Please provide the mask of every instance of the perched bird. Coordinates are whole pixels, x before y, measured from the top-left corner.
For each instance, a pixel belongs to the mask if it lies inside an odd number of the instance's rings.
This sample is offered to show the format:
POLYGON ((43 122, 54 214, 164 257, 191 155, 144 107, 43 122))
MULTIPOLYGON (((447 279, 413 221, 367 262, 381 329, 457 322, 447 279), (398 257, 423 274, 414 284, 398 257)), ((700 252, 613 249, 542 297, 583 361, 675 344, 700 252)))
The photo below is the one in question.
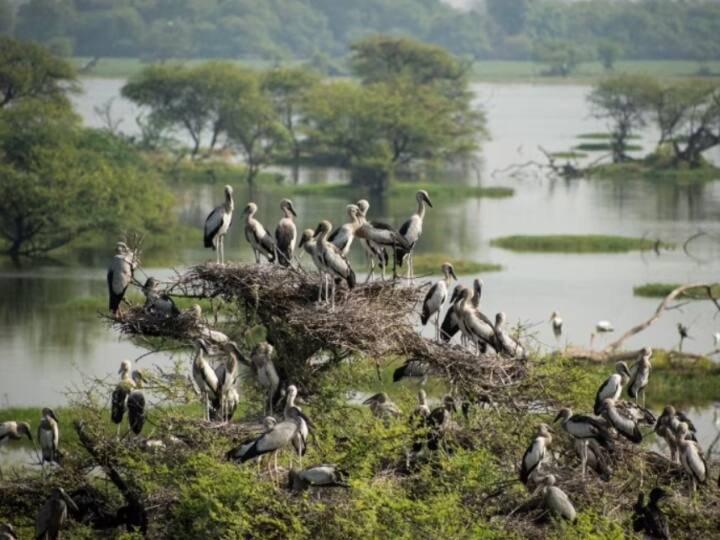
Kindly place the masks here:
POLYGON ((600 414, 603 402, 607 397, 616 400, 621 396, 623 385, 630 379, 631 375, 625 362, 620 361, 616 365, 616 372, 610 375, 602 384, 597 391, 593 410, 596 415, 600 414))
POLYGON ((540 484, 539 489, 543 496, 543 504, 546 510, 572 522, 576 521, 576 511, 572 503, 566 493, 556 486, 556 477, 551 474, 543 477, 540 484))
POLYGON ((713 333, 713 340, 714 348, 716 351, 719 347, 720 349, 720 332, 717 332, 713 333))
POLYGON ((432 207, 432 203, 426 190, 419 190, 416 194, 417 208, 411 217, 402 224, 398 232, 405 240, 406 246, 399 246, 395 248, 395 255, 397 263, 401 268, 407 258, 407 277, 410 278, 414 277, 412 259, 412 255, 415 247, 422 233, 424 218, 426 209, 425 205, 432 207))
MULTIPOLYGON (((391 226, 387 224, 375 221, 369 222, 363 217, 361 220, 362 224, 360 228, 356 230, 356 236, 366 241, 368 248, 374 253, 373 257, 377 259, 381 268, 383 281, 385 276, 385 269, 389 260, 385 248, 392 249, 396 256, 395 263, 397 263, 397 253, 396 248, 405 249, 409 249, 410 245, 402 234, 397 231, 391 226)), ((372 274, 368 274, 369 279, 372 274)))
POLYGON ((79 511, 75 503, 63 489, 59 487, 54 487, 49 498, 40 509, 36 517, 35 524, 35 540, 59 540, 61 537, 61 529, 67 517, 67 513, 68 507, 75 512, 79 511))
POLYGON ((679 427, 676 441, 680 458, 680 462, 690 478, 692 493, 695 493, 697 484, 705 484, 707 480, 707 465, 702 451, 697 442, 687 438, 689 431, 688 425, 682 422, 679 427))
POLYGON ((57 417, 53 411, 49 408, 43 408, 40 422, 38 426, 37 437, 41 448, 42 460, 42 466, 45 462, 52 463, 54 462, 59 464, 59 454, 58 450, 59 444, 59 429, 57 417))
POLYGON ((233 190, 231 186, 226 185, 224 189, 225 197, 224 203, 214 208, 206 218, 204 226, 204 247, 213 249, 216 253, 216 262, 220 264, 224 264, 224 238, 228 231, 232 223, 232 217, 234 209, 233 190))
POLYGON ((389 397, 385 392, 380 392, 366 399, 363 403, 365 405, 369 405, 374 416, 382 419, 387 420, 391 417, 398 417, 402 414, 402 410, 395 404, 391 401, 389 397))
POLYGON ((571 409, 565 407, 560 409, 553 422, 562 421, 562 425, 564 430, 577 441, 582 443, 580 451, 582 475, 584 479, 588 461, 589 447, 593 440, 602 447, 611 451, 613 447, 612 438, 607 428, 602 420, 586 415, 577 414, 573 415, 571 409))
POLYGON ((160 283, 153 277, 149 277, 146 282, 143 288, 143 292, 146 298, 144 309, 149 312, 167 316, 177 316, 180 312, 172 298, 167 293, 160 291, 160 283))
POLYGON ((359 217, 360 210, 355 204, 349 204, 346 208, 350 221, 335 229, 328 238, 328 241, 337 247, 343 255, 347 257, 355 236, 355 231, 359 229, 362 224, 359 217))
POLYGON ((348 488, 349 486, 346 481, 347 477, 347 473, 336 466, 332 464, 322 464, 299 471, 291 469, 288 474, 288 488, 293 491, 297 492, 306 490, 309 486, 318 487, 341 487, 348 488))
POLYGON ((636 420, 622 413, 615 405, 615 399, 607 398, 603 400, 600 413, 618 433, 633 443, 638 444, 642 441, 642 435, 636 420))
POLYGON ((425 297, 422 307, 421 322, 424 327, 432 316, 436 314, 436 340, 440 342, 440 313, 448 295, 448 287, 452 279, 457 280, 452 264, 445 262, 441 267, 443 278, 437 281, 429 290, 425 297))
POLYGON ((7 523, 2 523, 4 524, 0 524, 0 540, 17 540, 17 536, 14 528, 11 524, 7 523))
POLYGON ((428 405, 427 399, 427 395, 425 391, 421 389, 418 393, 418 405, 413 412, 413 416, 423 419, 423 423, 430 416, 431 412, 428 405))
POLYGON ((346 281, 349 289, 353 289, 356 284, 356 276, 348 260, 336 246, 327 240, 328 235, 332 227, 328 221, 322 221, 318 226, 316 233, 317 239, 317 244, 316 248, 324 271, 331 281, 332 287, 332 303, 334 307, 335 285, 336 278, 346 281))
MULTIPOLYGON (((360 242, 366 254, 369 264, 369 270, 366 281, 370 280, 374 274, 376 260, 381 270, 381 279, 385 281, 385 270, 389 261, 389 255, 384 245, 376 243, 364 237, 360 237, 360 242)), ((356 202, 358 209, 358 218, 362 225, 367 224, 367 213, 369 209, 369 203, 366 199, 361 199, 356 202)), ((375 224, 375 228, 382 228, 382 224, 375 224)))
POLYGON ((144 376, 140 370, 136 370, 132 372, 132 379, 134 383, 134 387, 130 392, 127 398, 128 421, 131 431, 136 435, 140 434, 144 425, 146 418, 145 408, 146 404, 143 388, 144 376))
POLYGON ((496 341, 496 329, 490 322, 485 320, 480 312, 476 310, 470 301, 472 294, 471 289, 463 288, 460 293, 460 298, 456 303, 454 309, 456 310, 458 323, 461 331, 465 337, 475 345, 477 353, 483 352, 487 346, 500 348, 496 341))
POLYGON ((421 386, 426 383, 429 375, 430 367, 428 363, 423 361, 410 359, 406 361, 403 365, 395 369, 393 373, 393 382, 397 382, 405 378, 414 378, 418 379, 421 386))
MULTIPOLYGON (((252 447, 258 437, 258 436, 246 439, 240 443, 237 447, 233 448, 226 453, 226 459, 233 461, 240 461, 248 450, 252 447)), ((277 420, 273 416, 268 416, 263 419, 263 423, 264 431, 260 434, 264 434, 270 431, 277 424, 277 420)))
POLYGON ((649 538, 659 540, 670 540, 670 534, 669 525, 663 510, 657 505, 660 501, 668 496, 667 492, 659 487, 655 487, 650 491, 648 504, 644 506, 644 492, 639 492, 637 501, 633 508, 633 530, 638 533, 645 532, 645 538, 649 538))
MULTIPOLYGON (((317 240, 315 237, 315 231, 312 229, 305 229, 302 234, 299 242, 298 247, 303 249, 311 258, 312 261, 318 272, 322 274, 323 270, 322 264, 317 247, 317 240)), ((319 295, 318 301, 319 303, 321 299, 319 295)))
POLYGON ((127 408, 127 397, 135 386, 135 382, 131 376, 131 364, 129 360, 123 360, 118 371, 121 377, 120 381, 115 388, 111 397, 111 421, 117 425, 117 430, 119 435, 120 426, 127 408))
POLYGON ((290 266, 292 261, 297 237, 297 228, 293 219, 297 214, 292 203, 289 199, 283 199, 280 204, 280 208, 283 216, 278 223, 275 232, 275 236, 278 262, 284 266, 290 266))
POLYGON ((614 328, 611 322, 606 320, 601 320, 596 323, 596 331, 600 333, 604 333, 613 332, 614 328))
POLYGON ((689 335, 689 328, 681 323, 677 323, 677 328, 680 338, 678 349, 681 353, 683 344, 685 339, 691 339, 689 335))
POLYGON ((527 449, 522 458, 519 477, 522 482, 527 485, 530 478, 535 472, 539 470, 542 465, 548 457, 548 448, 552 441, 551 428, 543 423, 538 426, 536 437, 527 449))
POLYGON ((32 443, 33 441, 30 429, 30 424, 26 422, 10 421, 6 421, 1 423, 0 424, 0 446, 3 446, 12 441, 20 440, 24 434, 32 443))
POLYGON ((494 330, 495 330, 496 342, 499 347, 498 352, 509 356, 516 359, 523 360, 527 359, 527 349, 516 339, 511 336, 505 331, 504 327, 506 320, 506 315, 502 311, 496 314, 494 330))
POLYGON ((559 311, 553 311, 550 317, 550 321, 552 326, 553 332, 556 338, 560 337, 562 333, 563 320, 560 316, 559 311))
POLYGON ((258 208, 255 203, 251 202, 244 208, 245 236, 253 249, 256 263, 260 263, 260 256, 263 255, 270 262, 275 262, 276 244, 274 240, 261 223, 254 217, 258 208))
POLYGON ((225 362, 220 363, 214 370, 218 381, 215 401, 211 403, 212 407, 211 412, 211 419, 217 419, 223 421, 229 421, 232 417, 239 402, 240 398, 237 388, 237 381, 239 377, 239 365, 241 362, 249 367, 250 363, 244 356, 239 349, 236 343, 231 340, 221 346, 223 351, 227 356, 225 362))
POLYGON ((306 451, 307 441, 311 427, 314 428, 314 424, 310 420, 295 403, 298 391, 296 385, 289 385, 287 389, 286 403, 284 410, 284 416, 285 420, 295 419, 298 425, 298 429, 292 441, 292 444, 302 464, 302 458, 306 451))
POLYGON ((459 318, 459 309, 457 305, 460 299, 462 291, 468 287, 458 283, 453 290, 450 300, 450 305, 447 310, 441 326, 441 340, 447 343, 460 331, 459 318))
POLYGON ((610 480, 612 472, 609 466, 607 457, 603 449, 596 439, 580 439, 574 438, 574 447, 577 457, 582 461, 584 458, 587 466, 597 474, 600 478, 606 482, 610 480))
POLYGON ((694 438, 693 432, 695 431, 695 427, 689 418, 683 413, 678 411, 671 405, 667 405, 658 419, 655 425, 655 433, 663 439, 669 447, 671 455, 670 457, 671 461, 676 462, 679 460, 677 440, 680 424, 685 423, 689 429, 689 433, 685 436, 688 438, 694 438))
POLYGON ((207 346, 202 339, 198 339, 194 343, 196 351, 192 367, 192 375, 196 385, 201 395, 204 407, 204 420, 210 420, 210 402, 218 400, 218 382, 217 375, 203 355, 209 352, 207 346))
MULTIPOLYGON (((290 414, 290 418, 276 424, 269 430, 257 437, 238 460, 243 463, 257 457, 270 453, 275 455, 280 450, 292 444, 292 442, 300 428, 299 417, 293 410, 290 414)), ((277 463, 274 470, 277 472, 277 463)), ((267 466, 270 467, 269 461, 267 466)))
POLYGON ((632 367, 630 370, 630 378, 627 387, 628 395, 636 401, 641 392, 643 396, 642 402, 644 407, 645 401, 645 390, 648 384, 651 368, 650 359, 652 355, 652 349, 649 347, 644 347, 641 352, 641 356, 632 367))
POLYGON ((280 378, 273 362, 274 348, 270 343, 262 342, 255 347, 251 354, 251 361, 256 373, 259 383, 265 391, 265 411, 272 416, 274 405, 280 400, 280 378))
POLYGON ((128 287, 132 281, 134 271, 137 267, 137 262, 135 254, 128 247, 123 241, 116 244, 116 252, 112 259, 107 272, 107 280, 109 296, 109 310, 115 315, 118 311, 121 303, 128 287))

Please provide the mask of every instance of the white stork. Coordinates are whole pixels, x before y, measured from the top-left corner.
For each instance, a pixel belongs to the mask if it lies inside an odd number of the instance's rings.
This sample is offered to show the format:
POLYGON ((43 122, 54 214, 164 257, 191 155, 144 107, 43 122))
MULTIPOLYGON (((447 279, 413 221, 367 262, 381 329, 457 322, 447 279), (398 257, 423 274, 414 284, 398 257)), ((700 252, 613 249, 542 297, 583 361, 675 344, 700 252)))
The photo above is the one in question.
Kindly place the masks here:
POLYGON ((214 208, 206 218, 204 226, 204 247, 213 249, 216 253, 216 262, 220 264, 224 264, 224 238, 228 231, 232 223, 232 216, 234 209, 233 190, 231 186, 226 185, 224 189, 225 197, 224 203, 214 208))
POLYGON ((243 212, 245 224, 245 235, 246 239, 250 244, 254 253, 256 263, 260 263, 260 255, 266 257, 269 262, 275 262, 276 246, 275 241, 260 222, 254 217, 259 207, 253 202, 248 203, 243 212))
POLYGON ((292 203, 289 199, 283 199, 280 204, 280 208, 283 216, 278 223, 275 232, 275 236, 278 262, 284 266, 290 266, 292 261, 297 237, 297 228, 293 219, 297 214, 292 203))
POLYGON ((107 280, 109 296, 109 309, 115 315, 118 311, 121 303, 128 287, 132 281, 134 271, 137 267, 138 262, 135 253, 123 242, 116 243, 116 252, 112 259, 107 272, 107 280))
POLYGON ((327 239, 338 248, 343 255, 347 257, 351 246, 355 237, 355 231, 360 228, 362 224, 359 217, 360 210, 355 204, 349 204, 346 208, 348 217, 350 221, 344 224, 333 231, 327 239))
POLYGON ((619 399, 622 392, 623 386, 627 381, 631 375, 625 362, 620 361, 616 363, 616 372, 610 375, 597 390, 593 411, 597 416, 600 412, 604 400, 608 398, 615 400, 619 399))
POLYGON ((424 190, 419 190, 416 194, 417 208, 416 212, 400 226, 399 232, 404 238, 408 247, 397 247, 395 252, 397 264, 401 267, 407 257, 407 277, 410 278, 414 277, 412 259, 413 251, 422 233, 424 217, 426 208, 425 205, 432 206, 428 193, 424 190))
POLYGON ((540 468, 548 457, 548 448, 552 441, 551 429, 546 424, 542 423, 538 427, 536 436, 522 457, 520 469, 520 479, 526 486, 530 479, 540 468))
POLYGON ((424 327, 432 316, 436 314, 436 331, 435 335, 436 341, 440 342, 440 313, 448 295, 448 288, 452 279, 457 280, 452 263, 446 262, 441 265, 441 271, 444 277, 439 280, 431 287, 426 295, 422 307, 421 322, 424 327))

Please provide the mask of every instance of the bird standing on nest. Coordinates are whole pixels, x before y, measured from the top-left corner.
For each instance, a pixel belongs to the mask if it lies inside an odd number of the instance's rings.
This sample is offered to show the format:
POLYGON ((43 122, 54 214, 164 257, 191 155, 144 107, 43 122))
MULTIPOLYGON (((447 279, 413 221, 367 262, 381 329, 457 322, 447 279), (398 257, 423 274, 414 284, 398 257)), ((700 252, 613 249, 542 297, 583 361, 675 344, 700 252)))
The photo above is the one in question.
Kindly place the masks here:
POLYGON ((440 342, 440 313, 448 295, 448 288, 452 279, 457 280, 452 264, 448 262, 444 262, 441 267, 443 278, 439 280, 432 285, 424 299, 422 307, 421 322, 424 327, 432 316, 436 315, 435 326, 435 337, 436 341, 440 342))
POLYGON ((224 264, 224 238, 228 231, 232 223, 232 216, 234 209, 233 190, 231 186, 226 185, 224 189, 225 197, 224 203, 214 208, 205 220, 204 229, 204 247, 213 249, 216 253, 216 263, 220 264, 224 264))

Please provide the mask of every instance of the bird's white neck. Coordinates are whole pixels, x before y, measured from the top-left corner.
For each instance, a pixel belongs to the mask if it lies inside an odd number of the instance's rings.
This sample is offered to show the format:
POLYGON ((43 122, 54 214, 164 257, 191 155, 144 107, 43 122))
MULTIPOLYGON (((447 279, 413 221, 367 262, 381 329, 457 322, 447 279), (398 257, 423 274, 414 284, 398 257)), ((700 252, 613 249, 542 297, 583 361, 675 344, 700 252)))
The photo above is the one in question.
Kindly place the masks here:
POLYGON ((417 201, 417 205, 418 203, 416 214, 421 220, 424 219, 425 211, 426 210, 425 203, 420 197, 417 201))
POLYGON ((232 194, 227 193, 226 196, 224 205, 226 213, 227 212, 233 212, 234 208, 234 203, 233 199, 232 194))
POLYGON ((293 215, 289 208, 286 206, 283 207, 283 212, 284 218, 288 219, 293 220, 293 215))

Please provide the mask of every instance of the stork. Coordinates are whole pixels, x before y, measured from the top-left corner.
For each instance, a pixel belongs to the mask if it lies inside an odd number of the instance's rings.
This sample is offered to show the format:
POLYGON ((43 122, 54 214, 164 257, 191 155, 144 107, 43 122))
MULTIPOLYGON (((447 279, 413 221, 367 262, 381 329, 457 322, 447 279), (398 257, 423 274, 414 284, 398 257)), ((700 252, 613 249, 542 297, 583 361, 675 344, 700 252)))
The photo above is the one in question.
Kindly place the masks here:
POLYGON ((393 382, 397 382, 405 378, 414 378, 419 379, 420 386, 423 386, 427 381, 429 374, 430 367, 428 363, 421 360, 416 360, 410 359, 401 366, 395 369, 393 373, 393 382))
MULTIPOLYGON (((376 259, 381 270, 381 279, 385 281, 385 270, 389 261, 389 256, 383 244, 378 244, 362 236, 360 240, 369 262, 369 271, 365 282, 369 281, 374 274, 375 264, 376 259)), ((367 221, 367 213, 369 209, 369 202, 364 199, 359 199, 356 204, 359 210, 358 215, 360 222, 364 225, 367 221)), ((374 226, 381 229, 385 227, 392 230, 389 226, 385 226, 384 224, 374 223, 374 226)))
POLYGON ((596 323, 596 331, 600 333, 606 333, 613 332, 614 328, 611 322, 606 320, 601 320, 596 323))
POLYGON ((596 472, 599 477, 606 482, 610 480, 612 471, 607 463, 607 457, 603 449, 596 439, 592 438, 586 439, 582 439, 574 438, 574 449, 578 458, 586 461, 586 465, 596 472))
POLYGON ((448 343, 460 329, 459 320, 460 315, 458 303, 460 299, 462 291, 467 288, 463 285, 458 283, 453 290, 450 300, 450 305, 446 313, 441 326, 441 340, 448 343))
MULTIPOLYGON (((290 417, 275 425, 269 430, 257 437, 239 459, 241 463, 245 462, 268 453, 276 454, 279 450, 291 445, 300 428, 300 418, 294 410, 290 412, 290 417)), ((275 471, 277 474, 277 464, 275 464, 275 471)), ((270 471, 271 478, 275 481, 271 472, 270 471)), ((270 461, 267 466, 270 467, 270 461)))
POLYGON ((292 261, 297 237, 297 228, 293 219, 297 214, 292 203, 289 199, 283 199, 280 204, 280 208, 283 216, 278 223, 275 232, 275 237, 277 249, 277 259, 280 264, 284 266, 290 266, 292 261))
MULTIPOLYGON (((10 441, 16 441, 21 439, 24 434, 32 442, 33 442, 30 425, 29 423, 20 421, 6 421, 1 423, 0 424, 0 447, 9 444, 10 441)), ((1 469, 0 471, 0 479, 2 478, 1 469)))
POLYGON ((286 404, 284 410, 284 418, 287 420, 295 417, 298 424, 298 430, 293 439, 292 444, 299 458, 302 467, 302 459, 306 451, 307 440, 309 435, 310 429, 314 428, 314 424, 310 420, 295 403, 298 391, 296 385, 289 385, 287 389, 286 404))
POLYGON ((203 340, 199 339, 194 342, 196 350, 195 356, 192 367, 192 375, 195 382, 202 397, 204 413, 204 420, 208 421, 210 418, 210 402, 217 400, 218 384, 217 376, 210 365, 204 357, 204 353, 208 353, 208 348, 203 340))
POLYGON ((691 339, 689 335, 689 328, 685 325, 679 322, 677 324, 677 328, 680 338, 679 344, 678 348, 679 352, 682 352, 683 343, 685 339, 691 339))
POLYGON ((567 408, 561 408, 553 421, 556 422, 561 421, 563 429, 573 438, 582 442, 581 453, 581 462, 582 476, 584 479, 588 458, 588 446, 591 439, 596 441, 599 445, 608 450, 612 450, 613 446, 611 435, 601 420, 590 416, 577 414, 573 415, 571 409, 567 408))
POLYGON ((390 417, 398 417, 402 415, 402 411, 395 403, 391 401, 386 392, 380 392, 366 399, 363 404, 368 406, 375 417, 388 421, 390 417))
POLYGON ((41 464, 44 468, 45 463, 60 463, 59 446, 59 429, 57 415, 49 408, 43 408, 40 422, 38 426, 37 434, 37 438, 41 448, 41 464))
POLYGON ((356 279, 355 274, 348 260, 334 244, 330 243, 327 239, 332 227, 329 221, 323 221, 318 225, 317 232, 317 244, 316 248, 324 270, 326 275, 332 282, 332 305, 334 309, 335 295, 335 278, 344 279, 351 290, 356 284, 356 279))
POLYGON ((671 461, 677 462, 679 458, 677 451, 677 438, 680 424, 684 423, 688 426, 689 432, 685 437, 694 438, 693 434, 696 430, 691 420, 683 413, 677 410, 671 405, 667 405, 658 419, 655 425, 655 433, 662 438, 667 443, 671 453, 671 461))
POLYGON ((123 360, 118 371, 121 379, 112 393, 111 400, 111 421, 117 425, 117 433, 119 436, 120 426, 127 408, 127 400, 128 396, 136 384, 131 376, 131 364, 129 360, 123 360))
POLYGON ((245 237, 252 247, 256 263, 260 263, 260 256, 263 255, 270 262, 275 262, 276 244, 272 237, 258 220, 254 217, 258 209, 257 205, 253 202, 248 203, 243 212, 245 225, 245 237))
POLYGON ((576 521, 576 511, 572 503, 567 495, 563 490, 556 486, 556 478, 552 473, 541 478, 538 490, 543 494, 543 504, 546 510, 572 522, 576 521))
MULTIPOLYGON (((226 459, 233 461, 240 461, 247 451, 252 447, 258 437, 256 436, 242 441, 237 447, 233 448, 226 453, 226 459)), ((273 427, 277 424, 277 420, 271 416, 266 416, 262 422, 264 430, 261 435, 266 433, 273 429, 273 427)), ((258 467, 259 465, 259 459, 258 461, 258 467)))
POLYGON ((291 469, 288 475, 288 487, 291 491, 298 492, 306 490, 309 486, 318 487, 341 487, 348 488, 347 479, 347 473, 333 464, 321 464, 299 471, 291 469))
POLYGON ((421 389, 418 393, 418 404, 413 413, 414 416, 418 416, 424 420, 429 417, 431 412, 428 405, 427 399, 427 395, 425 390, 421 389))
POLYGON ((266 397, 264 407, 266 413, 273 415, 273 407, 280 397, 280 378, 273 362, 274 348, 270 343, 262 342, 255 347, 251 354, 251 361, 255 369, 257 375, 258 381, 265 391, 266 397))
POLYGON ((476 345, 476 351, 478 354, 489 345, 497 349, 495 329, 492 324, 485 321, 481 313, 475 309, 469 301, 473 291, 466 288, 460 291, 460 298, 456 304, 458 323, 461 331, 466 337, 469 340, 476 345))
POLYGON ((649 347, 644 347, 641 352, 641 356, 633 366, 630 371, 631 375, 627 387, 628 395, 637 402, 638 395, 642 392, 642 399, 643 407, 645 404, 645 390, 648 384, 651 368, 650 359, 652 355, 652 349, 649 347))
POLYGON ((499 346, 498 352, 503 352, 513 358, 523 360, 527 359, 527 350, 520 342, 511 336, 505 331, 504 326, 506 320, 506 316, 504 312, 500 312, 496 314, 495 329, 496 342, 499 346))
POLYGON ((603 402, 606 398, 610 398, 616 400, 620 397, 624 384, 630 379, 631 375, 625 362, 620 361, 616 363, 616 372, 610 375, 599 388, 596 394, 595 402, 593 411, 596 415, 600 414, 603 402))
POLYGON ((343 255, 347 257, 355 236, 355 231, 360 228, 362 224, 359 217, 360 210, 355 204, 349 204, 346 208, 350 221, 335 229, 327 239, 338 248, 343 255))
POLYGON ((560 338, 562 332, 563 320, 560 315, 558 311, 553 311, 550 317, 550 321, 552 326, 553 332, 556 338, 560 338))
POLYGON ((542 422, 538 427, 536 436, 525 452, 521 461, 519 477, 523 484, 527 485, 529 480, 534 473, 539 472, 540 468, 549 456, 548 452, 548 448, 552 441, 551 428, 542 422))
POLYGON ((695 493, 697 484, 705 484, 707 480, 707 465, 702 451, 697 442, 687 438, 690 429, 686 423, 680 422, 676 441, 680 458, 680 462, 690 478, 692 491, 693 495, 695 493))
POLYGON ((180 312, 172 298, 167 293, 160 291, 160 283, 153 277, 149 277, 146 282, 143 288, 143 292, 146 298, 144 309, 151 313, 156 313, 166 317, 178 315, 180 312))
POLYGON ((49 498, 40 509, 36 517, 35 524, 35 540, 59 540, 61 537, 61 529, 67 517, 67 511, 68 507, 77 513, 79 510, 76 504, 63 488, 54 487, 49 498))
POLYGON ((216 253, 216 263, 220 264, 224 264, 224 238, 228 231, 232 223, 232 216, 234 209, 233 190, 231 186, 226 185, 224 189, 225 197, 224 203, 214 208, 206 218, 204 226, 204 247, 213 249, 216 253))
POLYGON ((143 374, 139 369, 132 372, 132 379, 134 383, 134 387, 130 392, 127 398, 128 421, 131 431, 136 435, 140 434, 144 425, 146 417, 146 410, 145 412, 146 402, 143 390, 143 383, 145 380, 143 374))
POLYGON ((606 398, 603 401, 600 413, 618 433, 631 442, 638 444, 642 441, 642 435, 636 420, 622 413, 615 403, 616 399, 606 398))
POLYGON ((107 272, 107 280, 109 296, 109 309, 113 314, 117 314, 120 306, 128 287, 132 281, 134 271, 137 267, 137 262, 135 253, 123 242, 116 243, 116 252, 112 259, 107 272))
POLYGON ((636 532, 644 532, 646 538, 662 540, 670 540, 670 534, 668 522, 663 510, 657 505, 660 501, 668 496, 668 493, 660 487, 654 487, 649 494, 649 501, 647 505, 644 505, 644 492, 639 492, 637 501, 633 508, 634 512, 633 517, 633 530, 636 532))
POLYGON ((448 292, 448 287, 452 279, 457 280, 452 263, 446 262, 441 265, 441 270, 443 277, 432 285, 425 297, 422 307, 421 322, 424 327, 434 314, 436 317, 435 325, 436 329, 435 336, 436 341, 440 342, 440 312, 447 298, 448 292))
POLYGON ((399 230, 400 235, 406 240, 407 247, 396 247, 395 254, 397 263, 401 268, 407 257, 407 276, 409 280, 414 277, 412 258, 413 251, 422 233, 424 218, 426 209, 425 205, 432 206, 428 193, 424 190, 419 190, 416 194, 417 208, 416 212, 407 220, 402 225, 399 230))
POLYGON ((382 279, 384 280, 385 274, 384 274, 388 259, 385 248, 391 248, 394 253, 396 248, 409 249, 410 245, 402 235, 389 225, 375 221, 369 222, 364 218, 361 219, 362 224, 356 231, 356 236, 365 240, 368 246, 372 249, 379 261, 385 261, 381 263, 382 271, 382 279))

